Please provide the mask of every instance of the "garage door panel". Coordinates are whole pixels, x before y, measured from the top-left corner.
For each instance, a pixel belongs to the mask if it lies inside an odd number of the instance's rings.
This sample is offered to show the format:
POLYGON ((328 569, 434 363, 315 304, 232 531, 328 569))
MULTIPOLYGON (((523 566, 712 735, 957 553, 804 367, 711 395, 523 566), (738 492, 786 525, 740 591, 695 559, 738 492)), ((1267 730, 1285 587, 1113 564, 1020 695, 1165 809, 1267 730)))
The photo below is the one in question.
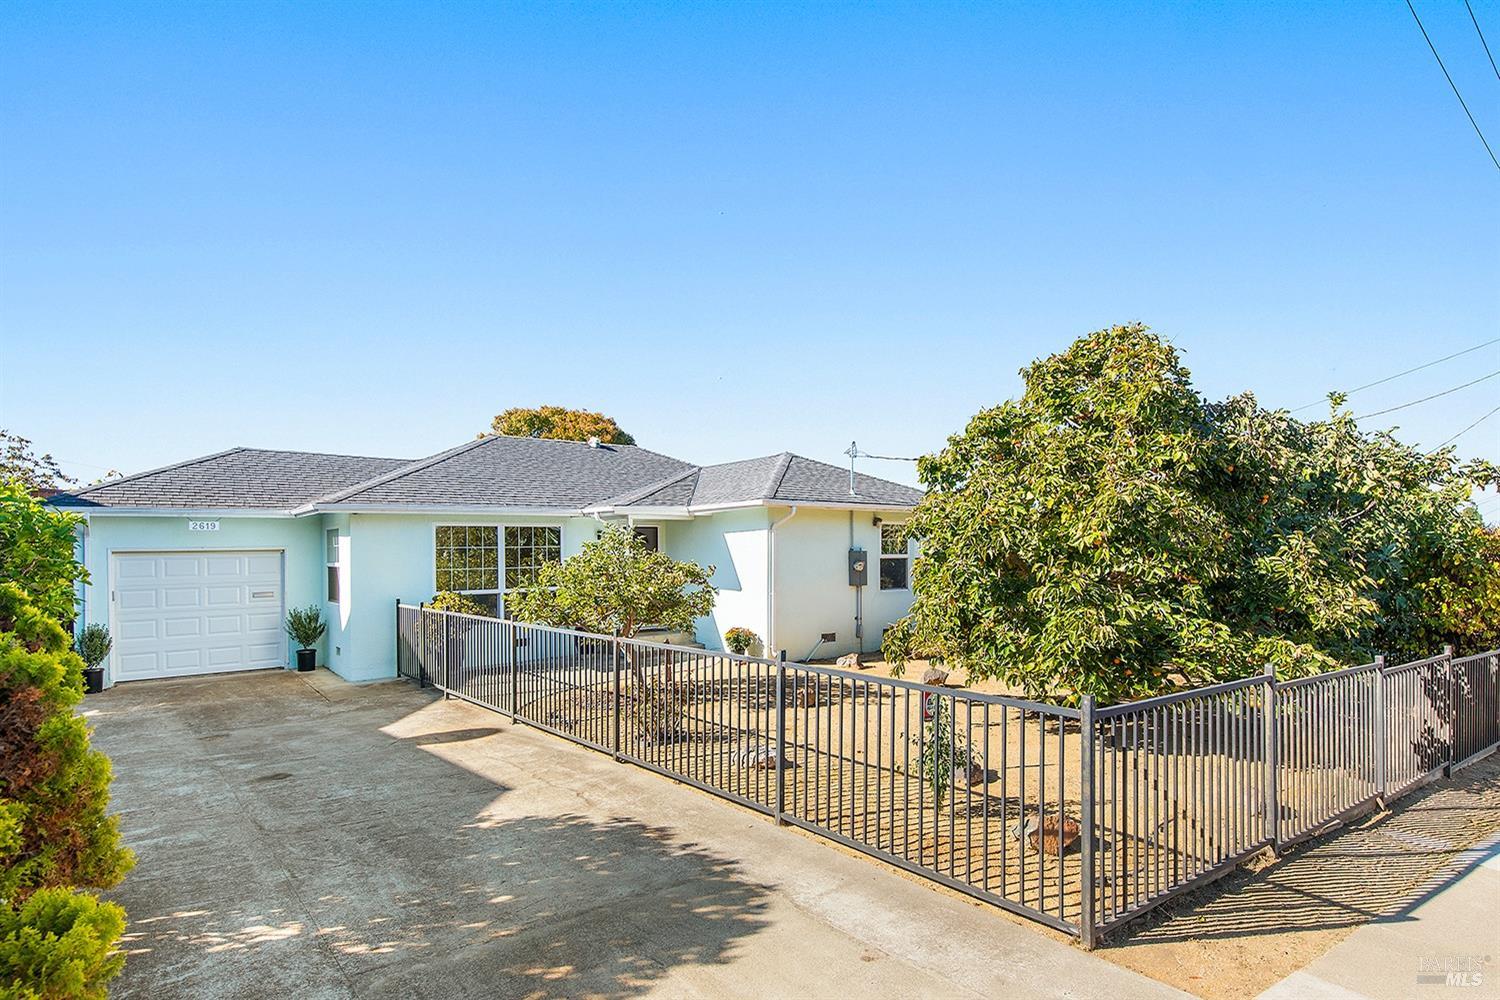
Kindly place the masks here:
POLYGON ((287 644, 281 630, 283 615, 281 553, 217 552, 117 554, 113 563, 117 644, 112 661, 117 681, 282 666, 287 662, 287 644))
POLYGON ((269 554, 256 554, 252 553, 246 557, 246 571, 249 576, 256 576, 269 577, 279 579, 281 570, 281 555, 269 554))
POLYGON ((122 582, 144 579, 153 580, 157 578, 158 564, 156 560, 143 560, 120 561, 117 566, 117 581, 122 582))
POLYGON ((230 634, 240 634, 243 630, 243 622, 239 615, 233 616, 215 616, 207 619, 208 631, 210 635, 219 636, 230 634))
POLYGON ((164 658, 166 669, 170 671, 189 671, 197 669, 203 665, 205 657, 202 649, 168 650, 164 658))
POLYGON ((118 593, 118 603, 121 611, 153 610, 158 607, 158 593, 153 590, 133 591, 121 590, 118 593))
POLYGON ((198 557, 192 556, 185 557, 164 557, 161 561, 163 575, 169 578, 200 577, 203 572, 202 560, 198 557))
POLYGON ((241 577, 247 575, 245 558, 237 556, 210 556, 205 559, 205 570, 207 575, 211 577, 241 577))
MULTIPOLYGON (((203 624, 200 618, 170 618, 163 621, 163 635, 168 638, 195 637, 201 635, 203 630, 203 624)), ((149 638, 155 638, 154 634, 149 638)))
POLYGON ((249 657, 252 664, 269 664, 273 661, 280 662, 282 655, 282 645, 278 643, 261 643, 248 646, 249 657))
POLYGON ((189 588, 173 587, 160 590, 162 603, 161 607, 173 609, 202 607, 204 603, 204 594, 202 588, 189 588))
POLYGON ((206 603, 208 607, 242 607, 248 602, 248 588, 238 587, 214 586, 206 589, 207 599, 206 603))
POLYGON ((121 622, 118 628, 117 641, 124 642, 147 640, 155 640, 158 636, 158 622, 151 620, 121 622))

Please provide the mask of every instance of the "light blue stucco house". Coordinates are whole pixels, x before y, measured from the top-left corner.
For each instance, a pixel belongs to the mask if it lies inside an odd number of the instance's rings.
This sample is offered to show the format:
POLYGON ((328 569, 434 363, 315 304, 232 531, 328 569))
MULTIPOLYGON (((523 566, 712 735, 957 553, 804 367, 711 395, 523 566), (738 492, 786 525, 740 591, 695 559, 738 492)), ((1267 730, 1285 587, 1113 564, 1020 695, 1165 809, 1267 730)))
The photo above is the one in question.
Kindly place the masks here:
POLYGON ((921 495, 913 488, 861 474, 851 479, 847 470, 786 453, 740 462, 698 466, 633 446, 488 436, 425 458, 410 460, 238 448, 100 484, 48 501, 83 517, 78 544, 91 581, 81 588, 81 622, 106 624, 116 640, 106 667, 106 683, 286 666, 293 660, 282 626, 287 608, 317 604, 329 625, 318 662, 353 682, 394 677, 394 604, 427 601, 439 590, 456 590, 503 614, 507 592, 529 586, 541 564, 574 554, 608 522, 628 523, 651 544, 675 558, 714 566, 718 598, 713 613, 696 622, 696 642, 720 650, 725 630, 743 625, 762 637, 768 654, 784 649, 792 659, 878 649, 882 631, 910 607, 911 553, 895 532, 921 495))

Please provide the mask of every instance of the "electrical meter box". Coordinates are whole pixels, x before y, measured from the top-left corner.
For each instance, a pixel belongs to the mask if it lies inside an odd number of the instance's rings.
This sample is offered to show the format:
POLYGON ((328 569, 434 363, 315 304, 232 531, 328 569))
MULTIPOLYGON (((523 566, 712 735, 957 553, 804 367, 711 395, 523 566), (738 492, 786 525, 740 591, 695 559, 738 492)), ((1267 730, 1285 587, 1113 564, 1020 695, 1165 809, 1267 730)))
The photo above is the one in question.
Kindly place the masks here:
POLYGON ((866 550, 859 548, 851 548, 848 554, 849 582, 850 586, 862 587, 867 585, 868 577, 868 568, 866 550))

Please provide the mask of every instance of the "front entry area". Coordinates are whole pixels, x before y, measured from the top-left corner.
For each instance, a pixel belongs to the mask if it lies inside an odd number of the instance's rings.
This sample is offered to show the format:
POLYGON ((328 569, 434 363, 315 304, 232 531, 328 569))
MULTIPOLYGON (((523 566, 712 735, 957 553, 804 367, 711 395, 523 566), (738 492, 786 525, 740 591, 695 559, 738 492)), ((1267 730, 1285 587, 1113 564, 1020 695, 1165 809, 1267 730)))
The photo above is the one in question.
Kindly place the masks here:
POLYGON ((287 665, 287 641, 282 629, 284 614, 283 552, 279 551, 192 551, 117 553, 111 559, 111 631, 115 640, 111 666, 113 682, 278 667, 287 665))

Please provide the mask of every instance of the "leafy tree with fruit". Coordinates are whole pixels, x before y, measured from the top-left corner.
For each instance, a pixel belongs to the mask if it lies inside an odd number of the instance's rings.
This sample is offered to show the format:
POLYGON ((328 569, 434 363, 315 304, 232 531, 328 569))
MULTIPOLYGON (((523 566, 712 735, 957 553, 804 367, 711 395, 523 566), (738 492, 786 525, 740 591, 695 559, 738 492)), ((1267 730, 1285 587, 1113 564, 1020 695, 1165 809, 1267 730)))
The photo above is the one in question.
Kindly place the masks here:
POLYGON ((493 418, 490 434, 576 441, 585 441, 595 436, 604 444, 634 445, 635 439, 620 428, 614 419, 601 413, 552 405, 543 405, 535 408, 517 407, 507 409, 493 418))
POLYGON ((954 660, 974 678, 999 678, 1037 696, 1118 700, 1250 675, 1269 663, 1291 676, 1369 658, 1375 653, 1424 655, 1445 640, 1472 647, 1487 641, 1474 629, 1497 618, 1496 548, 1469 500, 1473 489, 1496 483, 1496 468, 1486 462, 1457 463, 1451 449, 1425 455, 1385 433, 1363 433, 1334 396, 1328 420, 1305 422, 1260 407, 1249 394, 1214 403, 1198 395, 1175 350, 1140 324, 1099 331, 1026 368, 1023 396, 981 412, 937 454, 924 457, 917 468, 927 492, 907 528, 923 545, 914 569, 915 600, 909 615, 886 632, 885 653, 897 663, 917 654, 954 660))

